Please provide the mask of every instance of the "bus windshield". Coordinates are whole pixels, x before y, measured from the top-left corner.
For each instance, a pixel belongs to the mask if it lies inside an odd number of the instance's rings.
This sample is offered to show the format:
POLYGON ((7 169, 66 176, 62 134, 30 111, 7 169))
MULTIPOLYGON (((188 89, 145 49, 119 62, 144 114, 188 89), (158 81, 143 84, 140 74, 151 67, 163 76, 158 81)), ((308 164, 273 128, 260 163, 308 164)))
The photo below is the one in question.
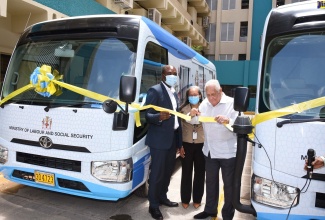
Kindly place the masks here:
MULTIPOLYGON (((307 32, 294 35, 281 36, 276 38, 271 41, 267 48, 266 53, 264 71, 262 79, 263 103, 270 110, 274 110, 317 98, 321 97, 325 95, 325 74, 324 70, 325 50, 325 36, 323 32, 307 32)), ((307 115, 313 117, 319 117, 320 108, 312 109, 299 114, 307 115)))
MULTIPOLYGON (((121 75, 134 75, 136 52, 136 40, 125 40, 114 38, 107 38, 105 39, 49 41, 30 42, 26 44, 20 45, 16 48, 11 60, 5 79, 2 93, 2 97, 6 97, 11 93, 29 84, 31 75, 36 68, 45 65, 51 66, 51 71, 58 71, 59 75, 62 75, 61 81, 94 92, 117 99, 119 91, 119 84, 121 75)), ((96 102, 96 101, 64 88, 59 88, 63 93, 45 97, 31 89, 12 98, 11 102, 21 103, 34 105, 63 104, 70 104, 88 102, 96 102)))

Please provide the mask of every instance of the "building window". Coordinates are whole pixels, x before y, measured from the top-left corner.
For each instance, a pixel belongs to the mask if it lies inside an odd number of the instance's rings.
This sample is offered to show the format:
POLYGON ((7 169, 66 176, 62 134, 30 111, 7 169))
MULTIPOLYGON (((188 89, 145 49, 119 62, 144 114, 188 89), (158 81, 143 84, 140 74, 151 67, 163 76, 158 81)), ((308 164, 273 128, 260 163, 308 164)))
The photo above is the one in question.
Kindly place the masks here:
POLYGON ((205 31, 206 40, 209 42, 215 42, 216 40, 216 24, 214 23, 209 23, 209 25, 208 27, 205 31))
MULTIPOLYGON (((234 97, 235 93, 235 89, 238 87, 240 87, 243 85, 222 85, 221 84, 222 90, 227 96, 234 97)), ((250 85, 249 87, 248 85, 248 89, 250 93, 250 98, 256 98, 256 86, 254 85, 250 85)))
POLYGON ((233 41, 234 39, 234 23, 222 23, 221 26, 221 41, 233 41))
POLYGON ((211 61, 215 61, 215 55, 214 54, 210 55, 212 54, 208 55, 206 55, 206 58, 211 61))
POLYGON ((10 55, 0 54, 0 91, 1 91, 4 79, 5 74, 9 63, 10 57, 10 55))
POLYGON ((241 9, 249 9, 249 0, 242 0, 241 3, 241 9))
POLYGON ((221 85, 222 89, 222 90, 227 96, 234 97, 235 93, 235 89, 241 85, 221 85))
POLYGON ((219 60, 228 61, 233 60, 233 54, 220 54, 219 56, 219 60))
POLYGON ((223 0, 222 3, 222 10, 228 10, 235 9, 236 5, 236 0, 223 0))
POLYGON ((276 3, 276 7, 277 7, 281 6, 285 4, 285 0, 277 0, 276 3))
POLYGON ((238 56, 238 60, 246 60, 246 54, 239 54, 238 56))
POLYGON ((240 25, 240 36, 239 41, 242 42, 247 42, 247 38, 248 26, 248 22, 241 22, 240 25))
POLYGON ((217 1, 215 0, 206 0, 206 2, 208 5, 211 11, 212 10, 217 10, 217 1))

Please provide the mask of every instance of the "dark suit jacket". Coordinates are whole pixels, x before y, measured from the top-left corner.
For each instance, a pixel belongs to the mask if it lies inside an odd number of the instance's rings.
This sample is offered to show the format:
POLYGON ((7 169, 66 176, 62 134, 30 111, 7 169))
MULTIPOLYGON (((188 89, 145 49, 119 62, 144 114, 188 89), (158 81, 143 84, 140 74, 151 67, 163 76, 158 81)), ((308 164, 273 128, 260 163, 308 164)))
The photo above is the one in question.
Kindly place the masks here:
MULTIPOLYGON (((146 119, 149 124, 149 128, 147 134, 146 140, 146 144, 151 148, 162 149, 168 149, 172 146, 172 142, 174 134, 174 124, 175 116, 173 115, 167 120, 160 122, 159 119, 160 113, 151 108, 146 111, 146 119)), ((173 106, 167 91, 165 87, 162 82, 154 86, 149 89, 147 93, 146 101, 146 105, 153 105, 173 110, 173 106)), ((176 136, 176 147, 180 148, 182 145, 182 136, 181 121, 179 117, 178 118, 179 126, 177 130, 176 136)), ((178 98, 175 92, 174 95, 177 102, 177 112, 179 107, 178 104, 178 98)))

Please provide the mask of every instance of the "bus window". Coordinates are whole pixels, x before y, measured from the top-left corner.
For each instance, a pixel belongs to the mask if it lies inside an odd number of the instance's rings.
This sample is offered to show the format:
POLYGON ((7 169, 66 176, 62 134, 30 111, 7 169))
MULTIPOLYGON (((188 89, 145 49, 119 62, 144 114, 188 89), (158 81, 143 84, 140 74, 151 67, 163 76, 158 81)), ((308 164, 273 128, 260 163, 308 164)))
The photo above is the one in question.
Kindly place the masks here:
POLYGON ((194 84, 190 84, 189 80, 190 76, 189 77, 190 71, 191 70, 187 67, 183 66, 180 67, 179 80, 179 87, 180 99, 180 103, 183 103, 185 100, 186 95, 186 91, 188 87, 193 85, 194 84))

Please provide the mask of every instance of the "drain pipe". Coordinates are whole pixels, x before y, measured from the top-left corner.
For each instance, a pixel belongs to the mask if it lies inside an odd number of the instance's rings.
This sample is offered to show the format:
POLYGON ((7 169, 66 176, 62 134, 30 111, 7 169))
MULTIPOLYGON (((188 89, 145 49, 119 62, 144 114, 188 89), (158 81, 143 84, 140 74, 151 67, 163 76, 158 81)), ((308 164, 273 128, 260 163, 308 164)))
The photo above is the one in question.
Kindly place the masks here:
POLYGON ((236 161, 234 178, 233 187, 233 198, 232 202, 235 209, 240 212, 247 213, 254 215, 256 218, 257 214, 256 211, 253 206, 249 205, 245 205, 240 202, 241 183, 241 179, 244 165, 246 157, 247 149, 248 133, 249 135, 252 131, 253 127, 248 116, 243 116, 239 115, 236 119, 232 127, 233 127, 233 132, 237 134, 237 144, 236 161))

